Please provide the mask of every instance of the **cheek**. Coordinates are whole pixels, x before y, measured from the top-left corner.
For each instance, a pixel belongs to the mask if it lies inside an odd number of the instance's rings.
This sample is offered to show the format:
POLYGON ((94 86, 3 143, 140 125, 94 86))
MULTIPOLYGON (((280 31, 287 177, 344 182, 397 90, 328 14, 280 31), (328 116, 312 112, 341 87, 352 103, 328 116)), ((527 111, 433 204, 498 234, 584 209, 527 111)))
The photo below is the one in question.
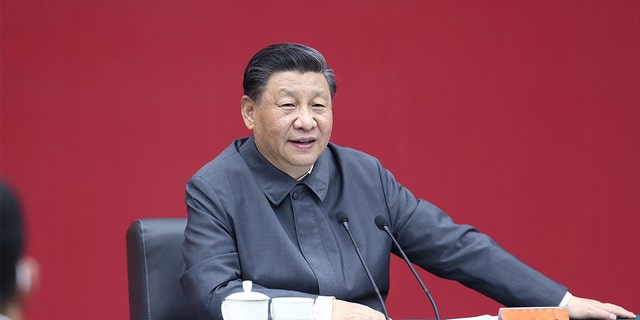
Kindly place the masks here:
POLYGON ((329 113, 320 117, 319 117, 317 121, 320 128, 324 133, 330 133, 332 129, 333 121, 332 115, 333 114, 329 113))
POLYGON ((278 137, 287 135, 288 131, 292 127, 291 122, 287 117, 276 117, 274 118, 270 118, 269 121, 262 122, 262 131, 274 137, 278 137))
POLYGON ((273 113, 266 110, 260 110, 262 111, 255 114, 255 127, 261 131, 270 132, 274 131, 274 128, 278 127, 281 120, 278 116, 273 113))

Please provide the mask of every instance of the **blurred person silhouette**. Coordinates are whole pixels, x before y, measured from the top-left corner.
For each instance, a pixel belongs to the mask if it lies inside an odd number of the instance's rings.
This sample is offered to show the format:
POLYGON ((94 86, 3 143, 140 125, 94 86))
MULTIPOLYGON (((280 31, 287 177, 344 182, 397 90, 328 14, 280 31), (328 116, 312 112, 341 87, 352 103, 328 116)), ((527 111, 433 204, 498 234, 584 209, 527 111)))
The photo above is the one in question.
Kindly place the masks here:
POLYGON ((0 181, 0 320, 22 320, 23 310, 39 277, 39 270, 37 262, 33 258, 24 255, 25 239, 25 230, 19 198, 12 188, 4 181, 0 181))

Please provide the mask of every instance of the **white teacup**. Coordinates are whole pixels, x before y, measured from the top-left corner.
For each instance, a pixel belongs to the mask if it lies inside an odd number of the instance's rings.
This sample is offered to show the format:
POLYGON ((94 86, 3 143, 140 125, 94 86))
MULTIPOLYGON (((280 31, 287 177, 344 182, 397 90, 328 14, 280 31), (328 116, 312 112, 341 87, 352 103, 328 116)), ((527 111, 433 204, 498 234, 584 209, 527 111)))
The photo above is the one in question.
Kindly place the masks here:
POLYGON ((252 281, 243 281, 243 292, 234 293, 225 298, 221 305, 221 309, 224 320, 268 320, 268 309, 269 297, 260 293, 251 291, 252 287, 252 281))
POLYGON ((314 301, 312 298, 300 297, 279 297, 271 299, 271 314, 272 320, 313 320, 313 311, 314 301))
POLYGON ((268 308, 268 301, 242 301, 226 300, 222 302, 221 309, 224 320, 267 320, 268 308))

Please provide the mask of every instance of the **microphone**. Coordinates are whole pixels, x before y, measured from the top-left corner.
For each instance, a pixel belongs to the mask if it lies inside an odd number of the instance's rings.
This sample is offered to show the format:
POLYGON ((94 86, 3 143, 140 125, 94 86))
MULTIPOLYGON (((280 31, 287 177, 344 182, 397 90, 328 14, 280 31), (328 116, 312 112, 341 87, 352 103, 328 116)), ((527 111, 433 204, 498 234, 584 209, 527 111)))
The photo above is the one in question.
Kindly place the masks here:
POLYGON ((400 253, 402 257, 409 267, 411 271, 417 280, 430 301, 434 311, 437 320, 440 320, 440 315, 434 300, 429 291, 421 279, 410 261, 407 257, 403 250, 400 246, 396 239, 390 231, 386 220, 383 216, 377 215, 374 220, 375 223, 379 229, 386 232, 388 236, 389 236, 400 253))
POLYGON ((339 212, 336 214, 336 218, 340 224, 344 227, 347 232, 360 261, 364 269, 369 280, 373 287, 381 305, 385 316, 385 319, 388 320, 390 319, 384 301, 378 288, 368 268, 352 235, 349 228, 348 224, 349 220, 347 216, 344 212, 339 212))

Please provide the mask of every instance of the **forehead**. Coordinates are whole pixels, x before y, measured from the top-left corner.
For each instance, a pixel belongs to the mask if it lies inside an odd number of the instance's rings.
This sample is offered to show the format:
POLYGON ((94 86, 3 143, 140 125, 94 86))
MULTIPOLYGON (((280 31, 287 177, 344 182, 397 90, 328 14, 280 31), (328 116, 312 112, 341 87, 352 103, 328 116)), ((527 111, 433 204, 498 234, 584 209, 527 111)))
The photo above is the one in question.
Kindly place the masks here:
POLYGON ((329 94, 329 88, 327 80, 322 73, 316 72, 283 71, 282 71, 272 74, 266 84, 266 90, 273 94, 293 94, 303 92, 314 92, 320 94, 329 94))

